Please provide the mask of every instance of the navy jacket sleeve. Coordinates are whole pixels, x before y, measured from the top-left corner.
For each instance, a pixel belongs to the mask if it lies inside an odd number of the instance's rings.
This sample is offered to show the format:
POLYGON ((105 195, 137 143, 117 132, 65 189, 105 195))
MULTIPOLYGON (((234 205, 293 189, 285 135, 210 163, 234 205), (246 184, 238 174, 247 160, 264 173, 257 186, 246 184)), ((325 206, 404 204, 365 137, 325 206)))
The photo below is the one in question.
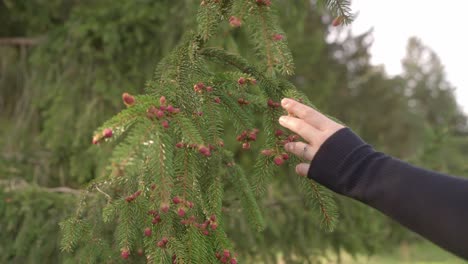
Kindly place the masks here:
POLYGON ((468 259, 468 179, 450 176, 416 167, 397 159, 376 151, 348 128, 342 128, 324 142, 312 161, 308 173, 308 177, 338 193, 358 200, 382 212, 417 233, 443 248, 463 258, 468 259))

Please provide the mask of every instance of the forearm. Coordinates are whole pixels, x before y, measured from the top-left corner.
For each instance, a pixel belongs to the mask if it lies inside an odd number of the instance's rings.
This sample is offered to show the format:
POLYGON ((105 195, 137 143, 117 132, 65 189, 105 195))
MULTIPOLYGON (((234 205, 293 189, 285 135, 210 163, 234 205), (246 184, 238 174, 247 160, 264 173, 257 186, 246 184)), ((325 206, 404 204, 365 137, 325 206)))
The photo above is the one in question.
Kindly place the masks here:
POLYGON ((377 209, 414 231, 418 233, 442 247, 460 256, 468 259, 468 180, 454 177, 418 168, 374 150, 348 129, 346 128, 338 131, 323 144, 313 160, 308 174, 309 178, 313 179, 336 192, 356 199, 377 209))

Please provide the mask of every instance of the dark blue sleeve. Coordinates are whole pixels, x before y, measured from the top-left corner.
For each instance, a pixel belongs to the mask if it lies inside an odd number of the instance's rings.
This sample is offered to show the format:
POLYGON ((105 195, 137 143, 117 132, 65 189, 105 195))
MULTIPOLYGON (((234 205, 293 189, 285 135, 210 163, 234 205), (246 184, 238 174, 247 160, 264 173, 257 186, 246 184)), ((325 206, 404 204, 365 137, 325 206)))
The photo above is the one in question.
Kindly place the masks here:
POLYGON ((417 233, 443 248, 463 258, 468 259, 468 179, 451 176, 413 166, 407 163, 376 151, 348 128, 343 128, 330 137, 321 147, 312 161, 308 173, 308 177, 338 193, 358 200, 382 212, 417 233))

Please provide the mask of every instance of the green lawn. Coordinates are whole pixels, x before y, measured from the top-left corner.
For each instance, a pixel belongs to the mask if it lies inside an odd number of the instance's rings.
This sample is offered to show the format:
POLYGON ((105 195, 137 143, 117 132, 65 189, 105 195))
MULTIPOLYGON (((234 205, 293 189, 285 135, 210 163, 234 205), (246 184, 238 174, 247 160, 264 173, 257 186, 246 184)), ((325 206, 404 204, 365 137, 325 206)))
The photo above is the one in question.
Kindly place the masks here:
MULTIPOLYGON (((359 256, 354 260, 349 254, 342 254, 342 264, 391 264, 395 263, 412 264, 453 264, 468 263, 468 261, 465 261, 427 242, 420 242, 422 243, 407 245, 402 245, 397 249, 387 254, 382 254, 369 257, 363 256, 359 256)), ((337 263, 336 259, 329 262, 325 263, 337 263)))

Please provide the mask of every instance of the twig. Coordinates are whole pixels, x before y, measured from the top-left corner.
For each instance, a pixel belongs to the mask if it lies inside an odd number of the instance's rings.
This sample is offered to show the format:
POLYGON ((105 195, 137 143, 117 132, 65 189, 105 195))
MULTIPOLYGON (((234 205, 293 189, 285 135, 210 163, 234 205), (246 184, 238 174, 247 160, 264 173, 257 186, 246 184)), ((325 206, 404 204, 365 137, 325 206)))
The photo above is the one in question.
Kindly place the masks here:
POLYGON ((101 193, 105 195, 108 199, 110 202, 112 199, 112 197, 108 194, 103 191, 96 185, 95 184, 95 188, 101 193))

